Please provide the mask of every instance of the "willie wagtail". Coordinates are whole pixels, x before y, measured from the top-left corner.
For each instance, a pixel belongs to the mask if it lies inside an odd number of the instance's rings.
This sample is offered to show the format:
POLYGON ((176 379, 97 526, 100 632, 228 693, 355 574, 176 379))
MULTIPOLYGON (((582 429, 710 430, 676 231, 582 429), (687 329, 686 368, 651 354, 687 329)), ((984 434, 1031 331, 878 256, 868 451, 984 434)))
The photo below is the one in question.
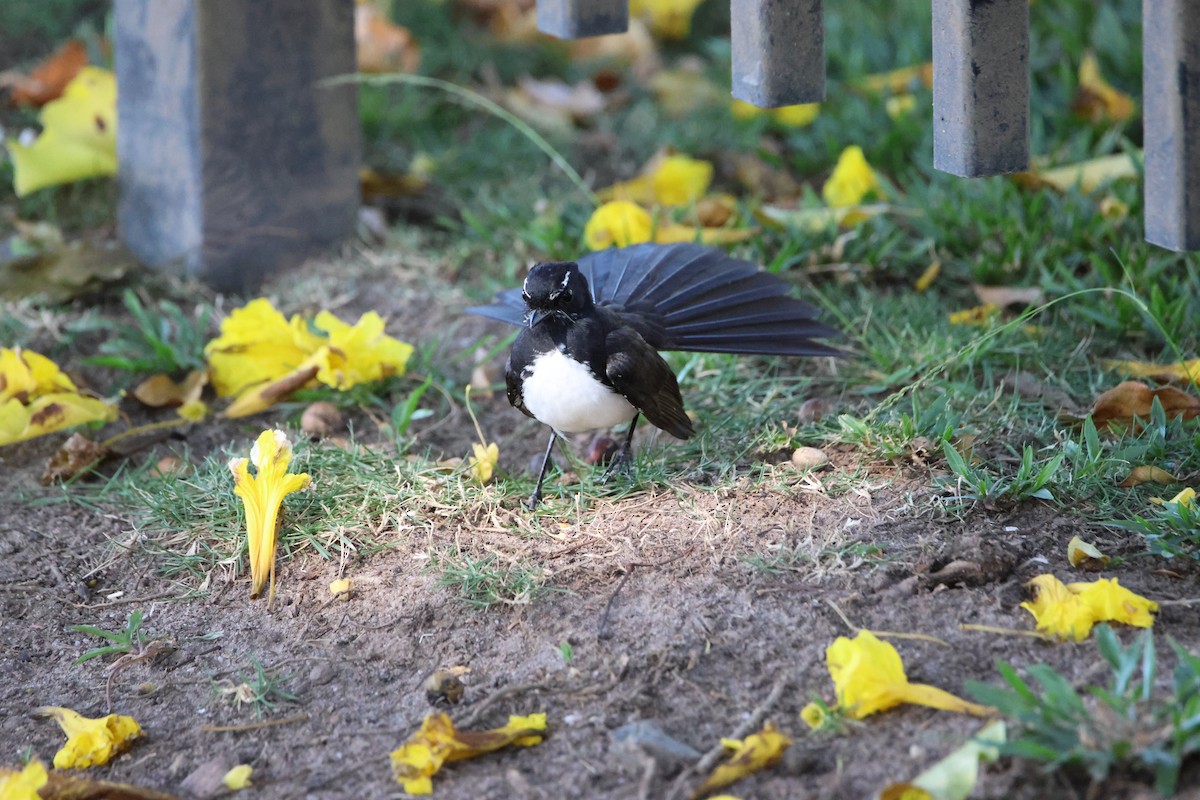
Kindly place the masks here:
POLYGON ((470 308, 469 312, 521 326, 506 366, 507 395, 512 405, 553 429, 528 507, 537 505, 556 436, 630 423, 609 474, 629 464, 631 439, 639 414, 679 439, 694 435, 673 371, 657 351, 667 350, 795 356, 839 356, 841 351, 811 339, 840 336, 837 330, 815 319, 817 309, 788 295, 789 284, 749 262, 733 258, 722 251, 697 244, 643 244, 589 254, 574 262, 537 263, 529 272, 521 288, 500 292, 492 305, 470 308))

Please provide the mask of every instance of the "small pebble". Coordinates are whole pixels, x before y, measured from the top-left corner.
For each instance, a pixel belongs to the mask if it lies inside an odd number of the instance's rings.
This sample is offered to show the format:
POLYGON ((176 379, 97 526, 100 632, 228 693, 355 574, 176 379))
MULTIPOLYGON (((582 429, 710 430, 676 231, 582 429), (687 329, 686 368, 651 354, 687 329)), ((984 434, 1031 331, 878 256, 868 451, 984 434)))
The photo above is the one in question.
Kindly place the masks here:
POLYGON ((322 438, 342 429, 344 422, 343 415, 340 409, 332 403, 327 401, 320 401, 310 404, 304 411, 301 418, 301 428, 305 433, 322 438))
POLYGON ((791 457, 791 462, 794 467, 799 470, 805 470, 818 468, 825 465, 829 462, 829 458, 822 450, 811 447, 800 447, 795 450, 791 457))

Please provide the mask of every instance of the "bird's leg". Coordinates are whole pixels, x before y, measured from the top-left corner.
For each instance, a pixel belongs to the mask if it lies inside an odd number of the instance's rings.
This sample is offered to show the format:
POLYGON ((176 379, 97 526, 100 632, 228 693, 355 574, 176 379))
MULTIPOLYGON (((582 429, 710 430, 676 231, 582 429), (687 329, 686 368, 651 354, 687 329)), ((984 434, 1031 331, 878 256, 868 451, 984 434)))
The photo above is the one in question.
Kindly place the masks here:
POLYGON ((526 507, 530 510, 535 510, 541 499, 542 493, 542 485, 549 467, 550 460, 553 447, 557 438, 557 432, 552 429, 551 434, 544 456, 534 491, 525 503, 526 507))
POLYGON ((625 437, 613 459, 602 478, 602 482, 608 482, 614 477, 618 470, 623 471, 627 477, 631 472, 632 459, 631 450, 632 439, 640 414, 635 414, 630 423, 625 437))

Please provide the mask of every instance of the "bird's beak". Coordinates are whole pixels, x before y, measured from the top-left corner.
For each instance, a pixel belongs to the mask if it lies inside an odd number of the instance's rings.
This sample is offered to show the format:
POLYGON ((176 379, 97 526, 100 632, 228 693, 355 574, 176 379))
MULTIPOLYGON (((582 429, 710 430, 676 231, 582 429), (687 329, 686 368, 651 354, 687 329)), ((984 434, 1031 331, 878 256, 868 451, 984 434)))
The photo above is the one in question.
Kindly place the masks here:
POLYGON ((527 328, 532 329, 541 321, 545 318, 545 314, 534 309, 530 309, 527 314, 526 321, 527 328))

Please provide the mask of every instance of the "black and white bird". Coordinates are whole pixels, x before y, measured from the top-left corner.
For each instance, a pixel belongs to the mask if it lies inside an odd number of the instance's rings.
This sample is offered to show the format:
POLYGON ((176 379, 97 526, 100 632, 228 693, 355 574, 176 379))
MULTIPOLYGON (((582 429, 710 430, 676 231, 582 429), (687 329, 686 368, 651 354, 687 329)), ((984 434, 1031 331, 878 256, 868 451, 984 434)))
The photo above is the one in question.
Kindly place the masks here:
POLYGON ((529 507, 538 504, 556 436, 630 424, 609 473, 629 466, 632 435, 639 415, 677 438, 686 439, 695 434, 673 372, 658 350, 793 356, 834 356, 842 352, 812 339, 841 336, 837 330, 815 319, 817 309, 789 295, 789 284, 749 262, 700 244, 643 244, 589 254, 574 262, 537 263, 529 272, 521 288, 500 292, 492 305, 470 308, 468 312, 521 326, 506 366, 507 394, 513 406, 553 429, 529 507))

